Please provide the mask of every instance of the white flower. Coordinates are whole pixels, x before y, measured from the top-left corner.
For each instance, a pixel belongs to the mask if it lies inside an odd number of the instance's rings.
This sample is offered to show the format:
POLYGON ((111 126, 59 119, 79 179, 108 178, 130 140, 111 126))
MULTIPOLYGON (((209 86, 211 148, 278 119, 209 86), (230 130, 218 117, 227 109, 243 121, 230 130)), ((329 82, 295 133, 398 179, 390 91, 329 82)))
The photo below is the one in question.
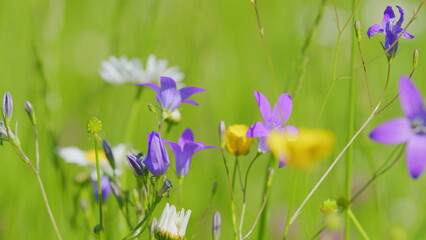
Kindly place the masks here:
POLYGON ((157 239, 166 240, 180 240, 184 239, 185 234, 187 226, 191 212, 191 210, 187 210, 185 214, 185 208, 178 212, 177 213, 175 205, 170 206, 167 202, 166 205, 160 218, 155 228, 155 235, 157 239))
POLYGON ((184 76, 185 75, 181 72, 180 72, 178 67, 176 66, 168 67, 168 61, 165 59, 157 59, 155 55, 151 53, 148 57, 145 70, 144 69, 143 83, 154 83, 159 84, 160 80, 160 77, 164 76, 165 77, 169 77, 174 79, 177 83, 179 86, 179 82, 183 80, 184 76))
POLYGON ((118 58, 111 56, 108 60, 101 63, 101 68, 99 73, 102 78, 109 83, 114 84, 120 84, 129 83, 134 84, 143 82, 143 75, 144 75, 141 63, 139 59, 135 58, 129 59, 125 56, 118 58))
POLYGON ((113 84, 123 84, 128 83, 132 84, 145 83, 159 83, 160 77, 164 76, 173 78, 178 83, 183 80, 184 76, 177 66, 168 67, 168 61, 164 59, 157 59, 155 55, 151 54, 148 58, 144 69, 140 60, 136 58, 129 59, 125 56, 118 58, 111 56, 108 60, 101 63, 101 68, 99 72, 100 76, 107 82, 113 84))
MULTIPOLYGON (((64 159, 68 163, 73 163, 85 167, 89 167, 93 170, 96 166, 96 158, 94 149, 84 151, 74 146, 59 148, 58 151, 59 156, 64 159)), ((126 144, 119 144, 112 148, 112 150, 116 164, 116 169, 115 174, 120 175, 121 173, 121 168, 122 164, 125 160, 126 152, 126 144)), ((111 167, 103 150, 99 150, 98 155, 99 153, 99 161, 101 169, 107 174, 113 175, 113 171, 111 167)))

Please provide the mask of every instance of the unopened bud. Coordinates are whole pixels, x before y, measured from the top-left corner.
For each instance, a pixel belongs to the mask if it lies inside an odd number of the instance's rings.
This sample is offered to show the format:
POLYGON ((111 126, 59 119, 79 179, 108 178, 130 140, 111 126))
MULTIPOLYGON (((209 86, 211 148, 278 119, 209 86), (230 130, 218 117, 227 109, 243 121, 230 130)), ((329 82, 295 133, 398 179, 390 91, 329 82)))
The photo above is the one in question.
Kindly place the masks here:
POLYGON ((327 200, 322 203, 320 207, 320 211, 326 214, 337 213, 338 209, 338 206, 336 201, 332 200, 327 200))
POLYGON ((32 122, 33 125, 36 125, 36 117, 35 112, 32 105, 29 101, 26 101, 24 104, 25 110, 29 117, 31 122, 32 122))
POLYGON ((413 69, 416 69, 418 62, 419 55, 419 51, 416 49, 413 54, 413 69))
POLYGON ((162 197, 166 196, 169 197, 169 192, 170 190, 173 186, 170 180, 166 178, 164 182, 162 187, 158 190, 157 195, 158 197, 162 197))
POLYGON ((113 170, 115 169, 115 161, 112 150, 110 143, 106 140, 103 140, 102 143, 103 149, 109 163, 113 170))
POLYGON ((6 125, 6 127, 8 127, 12 117, 13 109, 13 101, 11 96, 9 92, 6 92, 4 95, 3 99, 2 108, 2 115, 6 125))
POLYGON ((219 211, 216 211, 213 217, 213 223, 212 230, 213 238, 214 240, 218 240, 220 238, 221 222, 221 216, 219 211))
POLYGON ((170 122, 173 123, 179 123, 181 120, 181 112, 180 114, 179 110, 175 110, 166 114, 166 118, 165 119, 170 122))
POLYGON ((224 148, 226 144, 226 126, 224 121, 220 121, 219 127, 218 131, 219 129, 219 133, 220 147, 223 148, 224 148))
POLYGON ((361 28, 360 21, 358 20, 356 20, 354 25, 356 37, 359 43, 360 40, 361 42, 361 28))
POLYGON ((147 106, 149 110, 150 111, 155 114, 156 113, 156 109, 155 108, 152 104, 148 104, 147 106))
POLYGON ((127 155, 127 158, 129 165, 132 169, 135 176, 140 177, 144 176, 144 166, 143 166, 141 161, 136 157, 132 155, 127 155))

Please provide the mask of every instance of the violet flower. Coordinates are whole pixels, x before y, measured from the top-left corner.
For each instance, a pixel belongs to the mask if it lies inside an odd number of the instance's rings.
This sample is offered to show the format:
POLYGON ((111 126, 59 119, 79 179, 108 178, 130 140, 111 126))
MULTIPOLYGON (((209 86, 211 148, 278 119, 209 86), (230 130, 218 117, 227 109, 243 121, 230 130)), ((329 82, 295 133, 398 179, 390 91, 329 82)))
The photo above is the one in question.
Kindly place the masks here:
MULTIPOLYGON (((400 16, 399 20, 395 23, 396 20, 394 12, 391 6, 389 6, 385 9, 382 24, 374 24, 369 28, 367 33, 368 37, 374 36, 379 33, 383 33, 385 36, 385 44, 383 48, 388 49, 387 54, 388 57, 394 57, 398 49, 398 42, 395 42, 398 40, 399 34, 405 30, 401 26, 404 20, 404 10, 399 6, 395 6, 399 9, 400 16), (391 49, 390 47, 395 43, 395 44, 391 49)), ((402 35, 403 38, 411 39, 415 37, 407 32, 404 32, 402 35)))
POLYGON ((203 144, 205 143, 199 142, 194 142, 194 136, 192 130, 188 127, 182 134, 179 139, 178 143, 172 142, 165 140, 162 141, 169 146, 172 150, 175 156, 176 162, 176 173, 179 178, 183 178, 188 173, 192 157, 195 153, 201 150, 209 148, 218 148, 215 146, 207 146, 203 144))
POLYGON ((418 178, 422 173, 426 165, 426 112, 421 94, 413 82, 406 76, 401 76, 399 87, 400 95, 400 101, 405 117, 397 118, 388 121, 375 128, 370 134, 371 139, 377 142, 385 144, 396 144, 407 143, 406 152, 407 163, 408 171, 414 179, 418 178))
MULTIPOLYGON (((246 137, 260 137, 258 147, 258 151, 262 152, 266 152, 270 151, 270 150, 266 143, 266 137, 270 135, 271 131, 276 130, 281 131, 298 132, 297 128, 293 126, 283 126, 288 120, 291 114, 292 110, 292 100, 289 94, 285 93, 280 96, 273 109, 271 109, 269 102, 265 96, 262 93, 255 91, 254 94, 260 111, 263 118, 264 122, 257 122, 250 127, 247 132, 246 137)), ((280 166, 284 165, 284 161, 280 161, 280 166)))
MULTIPOLYGON (((102 176, 101 179, 101 186, 102 198, 102 202, 105 202, 106 200, 112 192, 111 186, 110 183, 110 179, 106 176, 102 176)), ((96 200, 98 200, 98 190, 97 181, 96 179, 92 179, 92 184, 95 197, 96 200)))
POLYGON ((163 175, 166 171, 170 165, 169 157, 161 138, 160 134, 154 131, 148 134, 148 147, 147 154, 143 162, 144 164, 151 173, 155 175, 163 175))
POLYGON ((157 93, 156 100, 160 105, 162 110, 168 112, 172 112, 175 110, 183 103, 198 105, 197 101, 187 99, 194 94, 205 91, 204 89, 196 87, 185 87, 178 90, 176 88, 176 81, 169 77, 161 77, 160 81, 161 87, 155 84, 151 83, 137 84, 138 86, 142 86, 149 87, 157 93))

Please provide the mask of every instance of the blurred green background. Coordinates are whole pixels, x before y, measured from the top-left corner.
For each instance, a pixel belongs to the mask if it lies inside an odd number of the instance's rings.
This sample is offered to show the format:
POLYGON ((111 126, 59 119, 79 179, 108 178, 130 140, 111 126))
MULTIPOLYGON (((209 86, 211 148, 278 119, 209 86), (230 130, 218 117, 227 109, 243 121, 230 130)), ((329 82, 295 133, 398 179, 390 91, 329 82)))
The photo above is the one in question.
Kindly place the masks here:
MULTIPOLYGON (((320 0, 290 1, 258 1, 259 12, 277 78, 277 89, 272 83, 272 77, 257 26, 255 12, 249 0, 241 1, 218 0, 214 1, 189 0, 183 1, 161 0, 73 0, 30 0, 12 1, 0 0, 0 91, 11 92, 15 104, 14 121, 19 122, 19 136, 26 152, 34 160, 33 133, 23 107, 24 101, 30 100, 36 109, 41 139, 41 173, 56 218, 64 239, 89 239, 92 226, 86 221, 76 196, 79 187, 73 182, 73 177, 84 169, 64 162, 56 156, 54 146, 75 146, 90 150, 92 143, 85 124, 93 115, 102 120, 104 128, 102 135, 114 145, 123 142, 136 87, 129 85, 109 85, 98 76, 100 62, 112 55, 140 58, 144 63, 149 53, 169 60, 169 65, 177 65, 186 76, 185 85, 205 88, 207 92, 194 96, 201 106, 183 105, 182 121, 166 139, 176 141, 184 128, 192 127, 197 141, 218 145, 217 125, 221 119, 230 124, 241 123, 249 125, 261 119, 253 94, 253 90, 262 91, 272 103, 286 89, 289 80, 294 81, 300 50, 320 5, 320 0)), ((426 236, 425 197, 426 177, 412 180, 406 169, 405 160, 400 163, 373 184, 353 205, 353 210, 371 239, 390 239, 398 233, 399 239, 422 239, 426 236)), ((217 209, 222 213, 222 239, 231 239, 230 195, 220 151, 206 150, 195 155, 191 169, 182 186, 178 186, 172 167, 167 174, 176 184, 168 202, 193 211, 187 232, 188 239, 211 239, 211 217, 217 209), (207 214, 201 217, 209 201, 213 182, 218 182, 218 191, 207 214), (178 199, 178 191, 182 191, 182 199, 178 199)), ((0 170, 0 239, 56 239, 45 209, 35 177, 6 142, 0 149, 2 166, 0 170)), ((331 157, 307 170, 296 169, 288 166, 276 171, 271 196, 270 210, 265 239, 281 239, 296 175, 300 175, 295 204, 299 205, 347 141, 349 80, 345 78, 337 82, 317 127, 333 130, 337 138, 336 148, 331 157)), ((332 79, 333 59, 338 35, 332 1, 326 3, 324 14, 307 52, 309 57, 300 91, 294 99, 293 113, 288 123, 297 126, 312 127, 332 79)), ((382 121, 402 115, 399 103, 395 103, 374 119, 354 143, 353 190, 358 190, 371 176, 373 171, 384 162, 394 147, 377 144, 368 139, 368 132, 382 121)), ((289 239, 310 239, 322 226, 323 216, 318 207, 325 200, 344 196, 344 157, 307 204, 289 234, 289 239)), ((412 53, 417 48, 420 52, 420 62, 413 79, 426 94, 424 50, 426 9, 422 10, 408 31, 416 37, 411 40, 401 39, 397 57, 393 60, 387 102, 396 94, 399 76, 410 74, 412 67, 412 53)), ((370 39, 365 34, 370 24, 381 23, 385 6, 401 4, 409 20, 420 1, 362 1, 355 16, 362 24, 362 45, 365 59, 372 59, 381 53, 381 34, 370 39)), ((250 177, 248 191, 248 208, 243 232, 249 230, 261 206, 263 184, 269 156, 263 156, 255 165, 250 177)), ((146 133, 156 129, 155 121, 145 104, 155 103, 153 91, 146 90, 139 103, 140 109, 132 141, 135 148, 146 152, 146 133)), ((374 103, 379 99, 386 77, 386 57, 382 56, 366 67, 374 103)), ((106 231, 109 239, 119 239, 127 232, 113 197, 107 203, 106 231)), ((370 113, 362 70, 356 72, 356 127, 360 127, 370 113)), ((337 76, 347 76, 350 71, 352 20, 342 39, 337 67, 337 76)), ((351 1, 335 1, 341 24, 351 15, 351 1)), ((90 186, 85 186, 85 196, 89 201, 88 210, 97 212, 90 186)), ((255 153, 254 145, 251 154, 240 161, 244 170, 255 153)), ((358 232, 352 227, 352 239, 362 239, 358 232)), ((160 217, 162 204, 153 215, 160 217)), ((356 53, 356 66, 360 66, 360 56, 356 53)), ((258 239, 256 229, 249 239, 258 239)), ((228 162, 234 159, 228 154, 228 162)))

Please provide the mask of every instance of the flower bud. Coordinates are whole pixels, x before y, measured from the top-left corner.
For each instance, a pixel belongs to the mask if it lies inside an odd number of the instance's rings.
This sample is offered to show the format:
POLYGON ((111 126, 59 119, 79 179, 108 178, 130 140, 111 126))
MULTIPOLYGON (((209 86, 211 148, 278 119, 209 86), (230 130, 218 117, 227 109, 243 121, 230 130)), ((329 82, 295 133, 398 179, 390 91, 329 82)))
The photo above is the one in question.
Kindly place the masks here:
POLYGON ((8 127, 12 117, 13 109, 13 101, 11 96, 9 92, 6 92, 4 95, 3 99, 2 108, 2 115, 6 125, 6 127, 8 127))
POLYGON ((360 21, 358 20, 356 20, 354 25, 356 37, 358 42, 361 41, 361 30, 360 21))
POLYGON ((416 49, 413 54, 413 69, 416 69, 418 62, 419 55, 419 51, 416 49))
POLYGON ((106 140, 104 140, 103 139, 102 144, 104 150, 105 156, 106 156, 109 163, 113 170, 114 170, 116 166, 115 165, 115 161, 112 150, 110 143, 106 140))
POLYGON ((216 211, 213 217, 213 223, 212 230, 213 238, 214 240, 218 240, 220 237, 221 223, 221 219, 220 212, 218 211, 216 211))
POLYGON ((327 200, 322 203, 320 207, 320 211, 326 214, 338 213, 337 212, 338 210, 338 206, 336 201, 332 200, 327 200))
POLYGON ((224 121, 220 121, 219 128, 219 133, 220 147, 223 149, 225 147, 226 141, 226 126, 224 121))
POLYGON ((170 190, 173 186, 170 180, 166 178, 164 182, 162 187, 158 190, 157 195, 158 197, 162 197, 166 196, 169 197, 169 192, 170 190))
POLYGON ((25 109, 25 110, 27 113, 33 125, 36 125, 36 117, 35 112, 32 105, 29 101, 26 101, 24 105, 25 109))
POLYGON ((160 134, 154 131, 148 134, 148 148, 146 156, 143 162, 144 164, 153 175, 163 175, 166 171, 170 165, 169 157, 162 140, 160 134))
POLYGON ((181 115, 179 111, 179 110, 175 109, 177 110, 175 110, 171 112, 167 113, 165 118, 166 120, 167 121, 171 123, 179 123, 181 120, 181 115))
POLYGON ((143 177, 144 175, 144 167, 141 161, 136 157, 132 155, 127 155, 127 158, 129 165, 132 169, 135 176, 139 177, 143 177))
POLYGON ((235 155, 243 155, 248 153, 253 142, 253 138, 250 138, 246 137, 246 133, 248 129, 248 126, 241 124, 236 124, 228 127, 226 131, 226 147, 228 152, 235 155))

